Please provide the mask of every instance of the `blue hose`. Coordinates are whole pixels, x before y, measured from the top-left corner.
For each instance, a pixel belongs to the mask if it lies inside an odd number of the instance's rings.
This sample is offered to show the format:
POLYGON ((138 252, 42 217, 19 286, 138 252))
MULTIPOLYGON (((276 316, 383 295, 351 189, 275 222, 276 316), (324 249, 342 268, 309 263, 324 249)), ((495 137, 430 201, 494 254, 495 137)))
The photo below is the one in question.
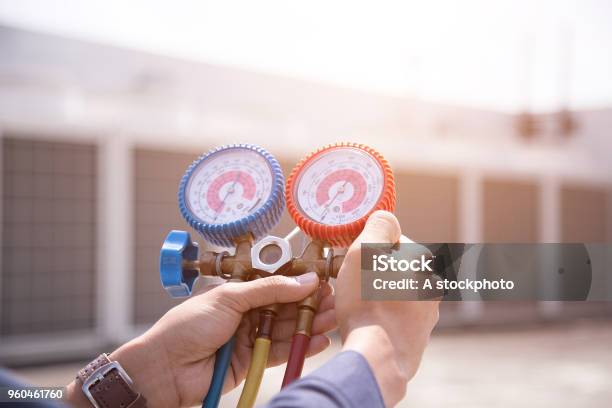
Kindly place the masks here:
POLYGON ((227 371, 231 362, 231 357, 233 352, 235 341, 235 336, 232 336, 222 347, 217 350, 216 354, 213 374, 210 386, 202 405, 202 408, 217 408, 220 400, 227 371))

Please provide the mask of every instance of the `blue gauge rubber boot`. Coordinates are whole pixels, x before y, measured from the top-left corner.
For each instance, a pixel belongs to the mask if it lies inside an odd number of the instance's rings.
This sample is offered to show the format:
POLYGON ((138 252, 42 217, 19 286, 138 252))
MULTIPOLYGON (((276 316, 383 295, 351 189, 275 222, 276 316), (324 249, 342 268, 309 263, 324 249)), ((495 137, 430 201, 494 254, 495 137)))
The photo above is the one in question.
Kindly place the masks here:
POLYGON ((221 348, 217 350, 215 360, 213 375, 210 386, 202 405, 202 408, 217 408, 219 404, 223 388, 225 378, 230 364, 235 342, 236 341, 235 336, 232 336, 229 341, 224 344, 221 348))
POLYGON ((186 297, 191 295, 194 284, 199 276, 199 270, 186 269, 182 266, 184 261, 197 261, 199 254, 199 249, 197 243, 193 242, 188 232, 176 230, 172 230, 167 236, 162 246, 160 254, 160 277, 162 285, 171 297, 186 297))
POLYGON ((284 178, 280 164, 269 152, 259 146, 248 144, 232 144, 216 148, 201 156, 191 164, 182 178, 179 187, 178 196, 179 210, 186 222, 208 242, 221 247, 233 247, 235 239, 250 233, 255 240, 264 237, 279 221, 285 209, 284 178), (228 150, 241 150, 257 153, 269 164, 272 175, 271 190, 269 195, 258 209, 242 218, 231 222, 218 224, 205 222, 196 216, 190 209, 186 195, 188 186, 194 175, 200 167, 205 165, 209 159, 228 150))

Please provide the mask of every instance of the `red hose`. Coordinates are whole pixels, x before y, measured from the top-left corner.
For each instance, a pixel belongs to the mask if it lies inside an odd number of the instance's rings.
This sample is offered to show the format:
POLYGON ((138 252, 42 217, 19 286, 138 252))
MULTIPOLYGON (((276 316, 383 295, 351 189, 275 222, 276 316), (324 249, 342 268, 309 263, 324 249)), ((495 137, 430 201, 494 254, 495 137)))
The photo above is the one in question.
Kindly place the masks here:
POLYGON ((310 337, 302 333, 295 333, 292 340, 288 362, 281 388, 283 388, 290 384, 297 379, 299 379, 301 375, 305 359, 310 340, 310 337))

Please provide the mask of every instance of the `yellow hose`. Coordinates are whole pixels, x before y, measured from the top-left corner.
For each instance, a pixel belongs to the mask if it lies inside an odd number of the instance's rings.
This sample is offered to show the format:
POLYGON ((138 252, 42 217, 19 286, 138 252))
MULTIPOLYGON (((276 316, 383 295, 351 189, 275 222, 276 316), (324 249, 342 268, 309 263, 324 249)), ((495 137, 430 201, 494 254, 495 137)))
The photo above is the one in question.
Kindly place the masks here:
POLYGON ((271 339, 259 337, 255 341, 252 356, 246 379, 237 408, 252 408, 255 402, 263 376, 264 371, 266 367, 271 344, 271 339))

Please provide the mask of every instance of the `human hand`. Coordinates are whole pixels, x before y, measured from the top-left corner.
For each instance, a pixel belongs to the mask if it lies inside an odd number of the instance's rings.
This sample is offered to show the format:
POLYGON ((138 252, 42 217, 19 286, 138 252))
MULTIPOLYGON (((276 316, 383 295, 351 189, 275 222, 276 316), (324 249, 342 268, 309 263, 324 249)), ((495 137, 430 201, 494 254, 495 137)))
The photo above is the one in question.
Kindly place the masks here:
MULTIPOLYGON (((345 350, 353 350, 362 354, 370 364, 380 386, 386 405, 394 405, 404 396, 407 383, 415 374, 431 332, 438 320, 438 312, 439 300, 423 301, 362 301, 361 296, 361 243, 399 243, 401 232, 399 224, 393 213, 378 211, 371 215, 363 231, 350 247, 338 275, 336 289, 336 315, 345 350)), ((427 248, 423 247, 421 251, 416 251, 413 257, 418 258, 423 254, 430 258, 431 254, 427 248)))
MULTIPOLYGON (((257 308, 275 303, 283 304, 280 308, 274 327, 268 365, 273 366, 286 362, 296 321, 296 302, 311 294, 319 284, 319 279, 314 272, 295 278, 276 276, 240 283, 226 283, 189 299, 169 311, 146 333, 122 346, 110 355, 110 359, 118 361, 134 381, 136 389, 146 397, 149 407, 173 407, 198 405, 207 392, 212 376, 216 351, 235 334, 236 340, 234 351, 224 386, 224 393, 239 385, 245 377, 250 361, 258 319, 257 308)), ((333 294, 330 286, 323 282, 321 304, 315 319, 308 355, 319 353, 331 343, 324 333, 336 328, 333 294)))

